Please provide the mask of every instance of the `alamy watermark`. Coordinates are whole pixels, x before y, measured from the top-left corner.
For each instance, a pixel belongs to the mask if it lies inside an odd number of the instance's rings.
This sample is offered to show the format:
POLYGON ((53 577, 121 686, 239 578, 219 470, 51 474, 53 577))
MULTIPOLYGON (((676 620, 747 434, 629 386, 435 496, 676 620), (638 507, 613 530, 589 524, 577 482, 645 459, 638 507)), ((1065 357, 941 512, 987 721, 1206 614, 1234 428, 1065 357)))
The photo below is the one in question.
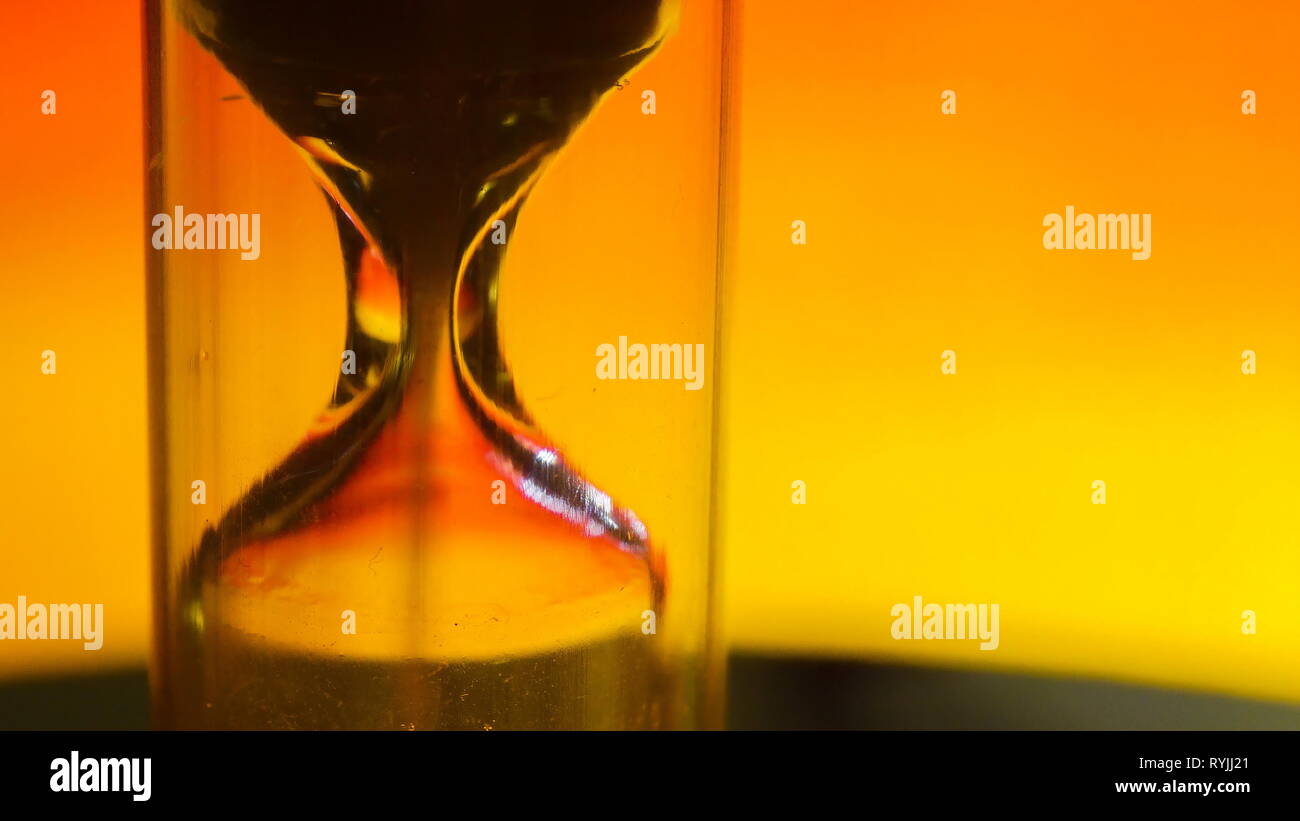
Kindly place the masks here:
POLYGON ((891 626, 891 636, 896 640, 912 639, 917 640, 980 640, 980 650, 996 650, 1000 642, 999 604, 953 604, 924 603, 921 596, 916 595, 911 604, 897 603, 891 609, 890 613, 894 620, 891 626))
POLYGON ((257 260, 260 255, 260 214, 185 213, 182 206, 177 205, 172 214, 161 212, 154 215, 150 224, 155 228, 151 240, 154 250, 239 250, 241 259, 246 261, 257 260))
POLYGON ((684 382, 684 388, 689 391, 699 390, 703 387, 704 375, 704 345, 700 343, 690 344, 659 344, 629 343, 627 336, 619 336, 617 345, 604 343, 596 347, 596 377, 602 380, 616 379, 623 380, 678 380, 684 382))
POLYGON ((1044 216, 1042 224, 1046 229, 1042 240, 1044 248, 1051 250, 1129 250, 1133 260, 1148 260, 1151 254, 1152 215, 1148 213, 1114 214, 1096 214, 1076 213, 1073 205, 1067 205, 1064 214, 1050 213, 1044 216))
POLYGON ((124 792, 132 794, 132 800, 137 802, 148 801, 151 796, 151 758, 81 758, 78 750, 73 750, 67 758, 56 758, 51 761, 50 789, 54 792, 124 792))
POLYGON ((95 651, 101 649, 104 637, 103 604, 47 604, 36 602, 29 604, 25 596, 19 595, 15 604, 0 601, 0 640, 82 640, 84 650, 95 651))

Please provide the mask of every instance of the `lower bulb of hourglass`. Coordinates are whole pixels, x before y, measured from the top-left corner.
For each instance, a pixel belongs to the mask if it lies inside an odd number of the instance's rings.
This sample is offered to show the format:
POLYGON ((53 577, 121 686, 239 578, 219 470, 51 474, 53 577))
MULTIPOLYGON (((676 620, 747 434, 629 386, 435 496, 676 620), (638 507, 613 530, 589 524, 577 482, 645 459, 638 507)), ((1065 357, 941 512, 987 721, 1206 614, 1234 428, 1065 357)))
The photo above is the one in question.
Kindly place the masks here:
POLYGON ((208 592, 219 596, 224 627, 296 652, 337 653, 366 658, 486 659, 544 652, 639 632, 643 611, 655 608, 655 577, 644 556, 622 547, 594 517, 579 521, 567 501, 528 476, 518 476, 478 428, 455 391, 447 365, 433 437, 436 458, 426 465, 412 463, 398 423, 381 433, 352 473, 300 524, 272 538, 245 545, 223 560, 208 592), (339 634, 341 613, 354 611, 362 628, 350 637, 339 634))

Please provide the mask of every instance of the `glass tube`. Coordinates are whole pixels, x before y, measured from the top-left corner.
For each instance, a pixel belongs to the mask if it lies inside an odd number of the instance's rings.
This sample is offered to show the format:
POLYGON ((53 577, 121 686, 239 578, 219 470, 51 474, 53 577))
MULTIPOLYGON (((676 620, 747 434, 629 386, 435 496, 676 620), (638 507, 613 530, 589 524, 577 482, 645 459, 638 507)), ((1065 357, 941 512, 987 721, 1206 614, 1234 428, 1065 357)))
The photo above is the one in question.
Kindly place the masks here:
POLYGON ((152 679, 158 724, 176 728, 691 728, 715 723, 720 670, 712 643, 712 450, 726 8, 722 0, 557 0, 545 3, 460 0, 276 3, 247 0, 149 0, 149 299, 157 640, 152 679))

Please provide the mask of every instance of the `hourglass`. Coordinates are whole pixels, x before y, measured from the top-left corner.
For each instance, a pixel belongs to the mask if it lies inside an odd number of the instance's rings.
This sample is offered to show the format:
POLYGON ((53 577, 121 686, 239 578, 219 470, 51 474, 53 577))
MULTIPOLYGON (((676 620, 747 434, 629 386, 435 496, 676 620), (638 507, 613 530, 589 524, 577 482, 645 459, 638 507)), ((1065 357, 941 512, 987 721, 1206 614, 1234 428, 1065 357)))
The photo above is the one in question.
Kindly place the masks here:
POLYGON ((168 727, 693 727, 706 720, 710 685, 708 500, 711 394, 662 398, 672 387, 596 382, 592 360, 570 355, 586 324, 619 330, 618 322, 712 343, 724 11, 719 3, 657 0, 476 3, 469 0, 318 2, 297 7, 248 0, 182 0, 150 6, 152 209, 259 215, 262 255, 255 263, 207 247, 155 251, 150 277, 159 629, 156 700, 168 727), (689 236, 655 276, 621 273, 638 246, 610 247, 609 270, 573 277, 554 251, 581 256, 590 236, 566 232, 569 249, 537 218, 531 259, 509 266, 530 229, 528 200, 615 99, 624 125, 603 128, 587 176, 573 169, 548 205, 558 225, 572 219, 591 183, 651 233, 689 236), (537 399, 564 398, 556 434, 531 404, 514 362, 530 360, 537 399), (623 90, 643 75, 655 78, 646 100, 679 88, 681 108, 669 119, 623 90), (685 297, 657 306, 641 294, 665 281, 682 282, 685 297), (657 519, 607 484, 600 471, 657 512, 657 519), (570 397, 603 392, 612 399, 585 407, 570 397), (511 288, 534 304, 510 314, 511 288), (640 144, 655 155, 622 153, 640 144))

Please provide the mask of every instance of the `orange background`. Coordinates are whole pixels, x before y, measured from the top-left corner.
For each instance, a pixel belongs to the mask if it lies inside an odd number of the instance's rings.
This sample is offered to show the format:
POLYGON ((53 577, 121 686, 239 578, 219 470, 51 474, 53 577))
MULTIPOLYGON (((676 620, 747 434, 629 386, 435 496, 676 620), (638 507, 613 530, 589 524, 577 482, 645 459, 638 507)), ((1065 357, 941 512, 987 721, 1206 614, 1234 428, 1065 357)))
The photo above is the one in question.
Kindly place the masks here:
MULTIPOLYGON (((1294 60, 1300 13, 1292 3, 816 3, 746 3, 741 12, 735 231, 725 292, 721 512, 725 627, 733 646, 1083 674, 1300 701, 1300 425, 1300 269, 1292 236, 1300 188, 1300 81, 1294 60), (893 642, 888 608, 917 594, 935 602, 999 602, 1002 648, 983 653, 967 642, 893 642), (1153 255, 1142 263, 1121 252, 1045 252, 1041 217, 1069 205, 1085 212, 1152 212, 1153 255), (1240 374, 1241 350, 1258 352, 1259 374, 1240 374), (1240 114, 1240 92, 1258 92, 1259 114, 1240 114), (940 352, 957 351, 958 374, 940 375, 940 352), (940 114, 942 90, 957 92, 957 116, 940 114), (794 219, 807 221, 808 245, 790 243, 794 219), (1107 481, 1108 504, 1090 504, 1094 479, 1107 481), (808 504, 790 504, 792 481, 807 482, 808 504), (1241 634, 1245 609, 1258 613, 1258 635, 1241 634)), ((0 674, 142 663, 148 634, 139 24, 137 4, 10 1, 0 11, 6 90, 1 138, 11 178, 0 212, 9 259, 0 302, 0 365, 14 382, 0 422, 9 437, 0 532, 0 599, 104 602, 111 640, 95 655, 53 641, 0 644, 0 674), (41 90, 58 92, 58 115, 40 115, 41 90), (43 349, 57 350, 58 376, 39 373, 43 349)))
POLYGON ((0 644, 0 673, 9 675, 68 667, 98 668, 142 663, 148 648, 149 594, 143 249, 147 240, 143 200, 140 13, 138 3, 17 0, 0 4, 0 67, 13 84, 0 129, 0 147, 9 167, 0 216, 7 259, 0 300, 0 369, 11 381, 10 397, 0 412, 0 426, 8 439, 0 488, 0 601, 103 602, 106 640, 100 651, 87 652, 74 642, 6 641, 0 644), (41 354, 46 349, 56 351, 57 375, 41 374, 41 354), (56 115, 41 115, 41 93, 47 89, 56 91, 56 115))

